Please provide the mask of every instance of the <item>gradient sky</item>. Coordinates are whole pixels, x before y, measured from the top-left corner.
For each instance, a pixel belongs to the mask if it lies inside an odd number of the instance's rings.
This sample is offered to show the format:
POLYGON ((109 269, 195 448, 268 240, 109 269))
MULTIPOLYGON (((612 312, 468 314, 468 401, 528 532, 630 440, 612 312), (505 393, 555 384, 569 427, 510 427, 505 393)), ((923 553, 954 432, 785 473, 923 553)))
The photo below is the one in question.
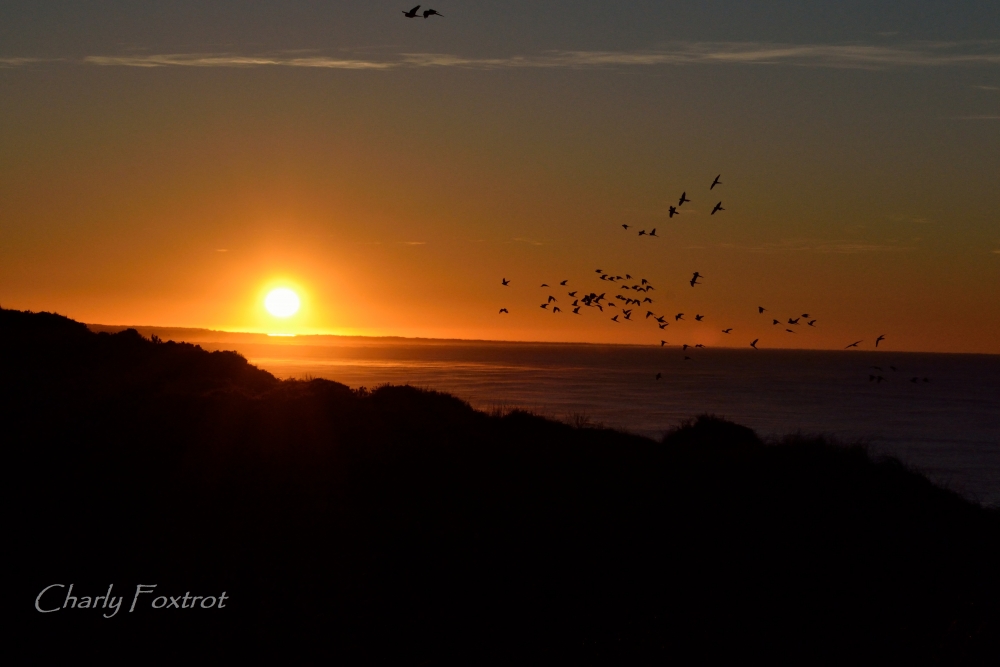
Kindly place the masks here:
POLYGON ((171 1, 0 2, 0 304, 13 309, 53 310, 90 323, 205 327, 238 330, 593 342, 688 343, 833 348, 885 334, 892 349, 1000 353, 1000 3, 989 1, 745 2, 434 2, 444 18, 406 20, 409 3, 312 1, 171 1), (656 313, 705 313, 705 323, 673 323, 663 334, 648 320, 618 325, 599 312, 553 315, 537 307, 551 293, 567 304, 565 291, 538 288, 568 278, 570 288, 620 293, 596 279, 595 268, 651 280, 656 313), (279 324, 261 308, 264 292, 276 284, 297 287, 305 303, 298 316, 279 324), (765 317, 810 313, 817 327, 789 335, 765 317), (672 220, 665 213, 685 189, 692 201, 672 220), (656 240, 623 231, 622 223, 658 231, 656 240), (705 275, 702 286, 687 286, 693 270, 705 275), (707 215, 720 198, 727 211, 707 215), (707 191, 720 171, 724 185, 707 191))

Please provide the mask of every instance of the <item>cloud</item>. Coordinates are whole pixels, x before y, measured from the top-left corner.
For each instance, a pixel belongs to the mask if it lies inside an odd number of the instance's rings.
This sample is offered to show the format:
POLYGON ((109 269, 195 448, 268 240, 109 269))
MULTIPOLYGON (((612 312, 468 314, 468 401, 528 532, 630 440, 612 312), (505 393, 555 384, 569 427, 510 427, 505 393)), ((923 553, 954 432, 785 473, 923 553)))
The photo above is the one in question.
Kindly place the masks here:
POLYGON ((986 85, 979 85, 973 87, 980 90, 991 91, 1000 91, 1000 87, 996 86, 986 85))
POLYGON ((1000 115, 974 115, 970 116, 961 116, 951 117, 950 120, 1000 120, 1000 115))
POLYGON ((996 254, 1000 255, 1000 249, 996 249, 992 251, 992 254, 996 254))
POLYGON ((731 244, 723 244, 723 247, 754 252, 774 253, 785 252, 812 252, 828 254, 847 254, 901 252, 916 250, 915 246, 906 246, 893 243, 869 243, 839 240, 820 240, 800 239, 798 240, 784 240, 777 242, 769 242, 751 246, 742 246, 731 244))
POLYGON ((13 58, 0 58, 0 68, 12 68, 36 63, 51 62, 56 62, 62 59, 21 58, 15 57, 13 58))
POLYGON ((539 246, 544 245, 544 242, 529 238, 521 237, 517 237, 512 239, 513 242, 525 243, 530 245, 539 246))
MULTIPOLYGON (((1000 66, 1000 41, 977 42, 923 42, 897 46, 805 44, 781 44, 750 42, 676 42, 659 49, 627 51, 549 51, 538 54, 483 58, 441 53, 401 53, 386 59, 336 58, 321 56, 212 54, 174 54, 119 56, 87 56, 82 62, 89 65, 152 68, 176 67, 222 68, 279 67, 361 70, 386 70, 404 68, 527 69, 561 68, 570 69, 696 65, 781 65, 807 67, 878 69, 905 67, 1000 66)), ((31 59, 8 59, 0 63, 23 64, 31 59)))
POLYGON ((427 241, 403 241, 399 243, 401 243, 405 245, 409 245, 413 246, 418 245, 426 245, 427 241))
POLYGON ((221 249, 216 249, 215 252, 224 253, 229 252, 229 250, 227 249, 223 248, 221 249))

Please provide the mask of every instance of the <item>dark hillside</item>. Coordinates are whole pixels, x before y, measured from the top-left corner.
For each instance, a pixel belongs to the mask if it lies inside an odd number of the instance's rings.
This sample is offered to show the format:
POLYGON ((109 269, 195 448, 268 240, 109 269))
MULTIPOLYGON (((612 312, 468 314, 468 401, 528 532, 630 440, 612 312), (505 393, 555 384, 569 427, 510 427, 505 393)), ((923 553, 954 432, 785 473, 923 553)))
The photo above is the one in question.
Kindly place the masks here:
POLYGON ((133 331, 101 335, 58 315, 0 310, 0 404, 15 558, 15 606, 22 611, 20 639, 32 647, 38 663, 97 655, 114 662, 271 660, 352 664, 656 664, 758 656, 801 663, 890 660, 894 663, 995 664, 1000 634, 1000 516, 938 488, 893 460, 872 460, 863 449, 802 438, 764 444, 750 429, 705 416, 657 442, 609 430, 570 427, 521 412, 489 416, 446 394, 389 386, 362 392, 328 381, 279 381, 234 353, 208 353, 193 345, 147 341, 133 331), (33 600, 46 585, 73 583, 75 595, 126 595, 122 611, 108 620, 92 609, 36 613, 33 600), (229 595, 227 609, 152 610, 148 594, 131 614, 127 610, 137 584, 157 584, 157 595, 229 595))

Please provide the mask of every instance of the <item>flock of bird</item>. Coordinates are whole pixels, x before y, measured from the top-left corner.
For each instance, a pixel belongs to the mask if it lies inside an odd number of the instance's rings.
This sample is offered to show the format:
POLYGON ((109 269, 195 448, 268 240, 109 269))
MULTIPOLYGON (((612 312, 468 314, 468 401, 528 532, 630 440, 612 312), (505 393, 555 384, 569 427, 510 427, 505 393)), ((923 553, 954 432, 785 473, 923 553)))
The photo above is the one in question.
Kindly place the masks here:
MULTIPOLYGON (((599 280, 609 284, 601 292, 576 289, 567 292, 568 298, 573 300, 564 305, 554 294, 549 294, 539 308, 555 314, 563 313, 563 306, 570 309, 571 314, 581 316, 583 309, 609 314, 609 321, 617 325, 635 321, 651 321, 662 332, 673 322, 690 321, 685 319, 686 313, 680 312, 672 315, 654 312, 655 299, 649 294, 656 289, 646 277, 635 278, 629 273, 609 273, 598 267, 595 271, 599 280)), ((794 335, 809 328, 815 328, 819 320, 808 313, 779 318, 771 317, 771 327, 782 327, 785 333, 794 335)), ((681 194, 676 206, 670 205, 668 213, 670 218, 678 215, 683 204, 690 202, 686 191, 681 194)), ((706 347, 701 343, 679 345, 685 361, 694 361, 687 351, 706 347)), ((702 285, 703 274, 695 270, 687 283, 692 288, 702 285)), ((882 375, 869 374, 869 382, 881 383, 889 381, 882 375)), ((644 228, 638 231, 638 236, 657 237, 656 227, 647 232, 644 228)), ((864 339, 851 342, 845 349, 859 349, 864 339)), ((721 174, 716 176, 709 187, 710 191, 721 184, 721 174)), ((696 313, 693 317, 693 322, 706 322, 706 314, 696 313)), ((883 333, 874 340, 874 348, 878 347, 887 337, 883 333)), ((725 210, 720 200, 712 210, 711 214, 725 210)), ((757 315, 762 316, 770 309, 757 305, 757 315)), ((731 335, 735 328, 728 326, 721 329, 722 334, 731 335)), ((760 341, 759 337, 750 341, 749 346, 756 350, 760 341)), ((558 287, 567 287, 571 280, 565 279, 558 282, 558 287)), ((505 277, 501 281, 501 286, 509 287, 512 281, 505 277)), ((504 307, 499 310, 500 315, 509 314, 508 308, 504 307)), ((668 341, 660 339, 660 347, 668 346, 668 341)), ((914 377, 910 381, 914 383, 920 382, 922 378, 914 377)), ((542 283, 540 287, 552 289, 548 283, 542 283)), ((621 224, 627 232, 631 225, 621 224)), ((656 379, 662 379, 662 374, 657 372, 656 379)), ((929 382, 929 378, 923 378, 922 382, 929 382)))

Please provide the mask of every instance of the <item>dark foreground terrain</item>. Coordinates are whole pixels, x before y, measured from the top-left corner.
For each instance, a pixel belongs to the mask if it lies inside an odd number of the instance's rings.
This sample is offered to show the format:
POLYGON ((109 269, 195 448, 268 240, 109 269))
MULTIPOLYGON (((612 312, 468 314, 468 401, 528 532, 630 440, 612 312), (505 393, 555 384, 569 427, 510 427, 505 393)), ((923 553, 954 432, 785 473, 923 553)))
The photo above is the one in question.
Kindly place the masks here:
POLYGON ((750 429, 708 417, 672 432, 659 442, 608 430, 572 427, 519 412, 488 416, 447 395, 398 386, 356 391, 331 381, 280 381, 234 354, 147 340, 132 331, 101 335, 58 315, 0 310, 0 407, 8 498, 9 606, 18 610, 15 639, 42 665, 59 658, 117 663, 286 660, 287 664, 658 664, 758 657, 801 664, 858 662, 998 664, 1000 637, 1000 515, 969 503, 890 460, 873 461, 863 449, 799 438, 763 444, 750 429), (61 608, 67 589, 51 589, 36 612, 35 598, 48 585, 73 583, 73 596, 124 596, 120 610, 61 608), (226 608, 152 609, 154 596, 216 596, 226 591, 226 608), (129 611, 137 584, 157 585, 129 611))

